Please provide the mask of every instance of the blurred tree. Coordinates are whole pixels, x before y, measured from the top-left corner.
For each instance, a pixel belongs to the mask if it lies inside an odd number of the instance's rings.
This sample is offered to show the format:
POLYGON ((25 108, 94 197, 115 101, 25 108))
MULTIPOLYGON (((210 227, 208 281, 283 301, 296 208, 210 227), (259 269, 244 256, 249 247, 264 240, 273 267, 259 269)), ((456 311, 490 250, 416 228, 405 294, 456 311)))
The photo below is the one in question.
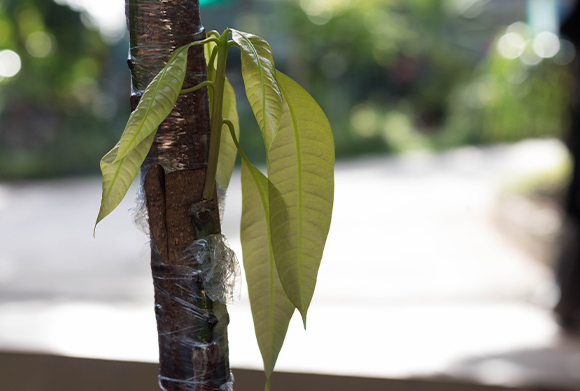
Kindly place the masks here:
POLYGON ((12 67, 12 72, 7 75, 0 65, 0 178, 8 179, 84 173, 99 170, 94 163, 106 150, 108 146, 116 137, 116 130, 122 127, 123 115, 117 108, 120 97, 118 90, 119 81, 128 86, 127 81, 121 82, 118 73, 108 64, 113 53, 96 29, 88 29, 81 20, 81 14, 53 1, 31 0, 0 0, 0 53, 12 55, 10 62, 2 61, 5 67, 12 67), (101 78, 106 73, 107 79, 101 78))
MULTIPOLYGON (((334 129, 337 157, 373 152, 401 152, 412 149, 454 147, 462 144, 512 140, 537 135, 558 134, 561 121, 556 104, 544 105, 542 111, 532 110, 544 100, 566 100, 565 90, 560 87, 569 80, 559 65, 544 60, 538 66, 520 65, 521 61, 502 58, 492 46, 497 33, 516 20, 525 20, 526 0, 454 1, 401 0, 289 0, 282 2, 263 0, 225 0, 203 8, 204 20, 220 29, 231 25, 269 37, 279 67, 308 88, 318 100, 330 119, 334 129), (495 92, 503 97, 482 104, 477 102, 479 90, 495 92), (502 74, 504 67, 516 75, 526 74, 525 83, 510 83, 502 74)), ((126 42, 120 43, 111 50, 96 31, 86 28, 81 21, 82 15, 52 1, 30 0, 0 0, 0 50, 9 49, 18 54, 23 65, 20 73, 0 80, 0 178, 36 177, 97 172, 94 159, 103 155, 123 127, 126 111, 116 109, 126 105, 118 87, 126 78, 118 66, 109 66, 113 55, 117 63, 125 60, 126 42)), ((250 155, 265 157, 258 132, 240 140, 250 155)), ((255 121, 248 106, 240 104, 240 120, 243 127, 255 127, 255 121)), ((242 87, 242 80, 232 73, 231 82, 239 91, 242 87)), ((234 56, 228 62, 234 66, 240 59, 234 56)))
POLYGON ((568 99, 565 86, 569 79, 564 68, 550 59, 535 66, 506 59, 498 54, 494 37, 508 25, 526 18, 526 1, 507 2, 499 0, 469 2, 409 0, 374 0, 358 1, 336 0, 291 0, 281 3, 260 2, 260 11, 246 10, 240 22, 254 25, 258 13, 264 14, 258 27, 264 35, 277 36, 276 42, 278 65, 314 92, 329 115, 334 129, 338 157, 371 152, 392 151, 396 152, 419 148, 447 148, 469 143, 508 141, 529 137, 559 134, 563 122, 562 107, 568 99), (483 85, 482 92, 487 88, 501 98, 473 108, 468 105, 465 89, 475 90, 472 84, 483 85), (503 77, 503 67, 511 67, 510 73, 526 74, 525 83, 518 84, 503 77))
POLYGON ((575 53, 567 41, 562 41, 554 34, 547 32, 534 34, 531 28, 521 22, 513 24, 499 34, 490 47, 486 57, 475 70, 469 81, 457 85, 450 99, 450 108, 446 131, 442 138, 444 144, 453 146, 469 143, 516 141, 528 137, 559 137, 566 126, 568 104, 570 96, 569 87, 573 82, 569 69, 562 64, 569 62, 575 53))
POLYGON ((438 132, 445 124, 449 99, 457 83, 468 78, 472 69, 481 56, 480 51, 458 46, 455 36, 463 19, 447 2, 383 0, 353 1, 326 0, 300 1, 285 2, 279 9, 279 18, 275 22, 284 24, 289 36, 286 40, 293 56, 286 55, 288 72, 303 83, 308 83, 333 122, 338 156, 342 156, 374 151, 395 151, 427 147, 426 137, 438 132))

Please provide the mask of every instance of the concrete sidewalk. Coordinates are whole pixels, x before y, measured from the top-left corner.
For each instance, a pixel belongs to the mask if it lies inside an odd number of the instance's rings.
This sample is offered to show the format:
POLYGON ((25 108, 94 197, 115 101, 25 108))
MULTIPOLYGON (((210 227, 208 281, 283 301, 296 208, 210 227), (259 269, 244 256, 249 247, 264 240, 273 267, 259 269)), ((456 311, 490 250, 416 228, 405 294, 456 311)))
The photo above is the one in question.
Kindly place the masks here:
MULTIPOLYGON (((510 386, 539 386, 580 389, 580 340, 560 334, 548 307, 554 296, 551 270, 502 235, 493 220, 500 189, 506 178, 521 171, 549 166, 562 152, 562 146, 552 141, 535 141, 512 146, 483 149, 467 148, 443 154, 396 158, 370 158, 336 164, 335 212, 314 299, 309 314, 307 333, 303 331, 297 315, 293 320, 276 369, 287 371, 377 377, 441 377, 510 386)), ((0 349, 52 353, 82 357, 156 362, 157 342, 153 309, 153 292, 147 256, 147 238, 135 228, 127 211, 133 205, 135 187, 116 211, 100 224, 93 240, 92 231, 100 199, 100 178, 84 178, 0 185, 0 349)), ((232 365, 238 368, 261 369, 261 360, 254 336, 246 287, 242 287, 242 300, 231 307, 230 348, 232 365)), ((240 194, 239 173, 235 173, 228 195, 223 230, 240 259, 242 254, 239 239, 240 194)))

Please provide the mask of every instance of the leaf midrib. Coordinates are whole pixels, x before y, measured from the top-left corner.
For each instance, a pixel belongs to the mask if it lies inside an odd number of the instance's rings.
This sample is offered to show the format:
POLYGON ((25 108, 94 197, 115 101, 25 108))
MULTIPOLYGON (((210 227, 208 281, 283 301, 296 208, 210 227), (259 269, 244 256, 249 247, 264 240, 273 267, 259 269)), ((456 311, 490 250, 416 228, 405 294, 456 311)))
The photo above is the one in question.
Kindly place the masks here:
POLYGON ((263 190, 259 183, 262 178, 254 170, 258 171, 253 167, 246 158, 244 164, 248 164, 248 168, 251 173, 260 196, 265 217, 266 229, 268 239, 269 255, 269 328, 269 337, 270 359, 273 363, 274 359, 274 335, 275 331, 274 326, 274 306, 275 308, 274 299, 274 262, 272 262, 274 255, 271 240, 271 233, 269 219, 269 208, 267 194, 265 196, 263 190))
MULTIPOLYGON (((143 119, 138 127, 138 129, 128 143, 129 147, 127 147, 128 151, 123 154, 126 156, 132 148, 131 149, 131 145, 135 144, 135 140, 139 134, 145 122, 145 118, 147 118, 152 107, 155 102, 154 98, 157 94, 160 88, 161 82, 165 76, 168 71, 170 67, 164 67, 155 87, 155 93, 150 100, 148 104, 147 110, 143 116, 143 119)), ((178 55, 176 55, 174 62, 175 64, 177 59, 183 50, 181 50, 178 55)), ((138 112, 136 108, 135 113, 138 112)), ((145 139, 149 134, 144 137, 145 139)))
MULTIPOLYGON (((125 157, 124 157, 120 159, 117 163, 119 163, 117 168, 110 183, 111 183, 106 193, 103 197, 101 208, 102 209, 106 202, 110 194, 113 189, 113 185, 115 182, 119 174, 122 164, 125 159, 125 157)), ((111 163, 111 164, 115 164, 115 163, 111 163)), ((97 223, 98 225, 98 220, 97 223)))
MULTIPOLYGON (((270 308, 269 309, 270 314, 269 321, 269 341, 270 359, 273 363, 274 357, 273 349, 274 343, 274 318, 273 314, 274 306, 274 292, 273 267, 273 263, 274 257, 271 238, 271 233, 269 217, 269 194, 264 194, 268 187, 261 187, 262 176, 267 183, 268 179, 250 163, 241 149, 238 142, 235 134, 231 134, 234 143, 240 154, 244 165, 245 163, 253 178, 262 202, 265 220, 269 251, 269 264, 270 268, 269 279, 269 286, 270 290, 269 299, 270 308)), ((269 379, 271 372, 266 376, 269 379)), ((271 362, 269 366, 274 366, 271 362)))
POLYGON ((303 185, 302 180, 302 167, 300 141, 300 137, 298 129, 298 121, 296 117, 295 111, 291 103, 288 98, 288 93, 286 89, 286 86, 280 85, 280 89, 284 97, 290 113, 294 135, 296 152, 298 191, 298 270, 298 288, 300 292, 300 299, 301 309, 305 311, 302 290, 303 292, 302 260, 302 249, 303 245, 302 240, 302 234, 303 226, 302 228, 303 212, 303 198, 302 189, 303 185))
POLYGON ((258 67, 260 78, 260 84, 262 107, 263 112, 262 117, 263 125, 264 129, 264 133, 267 134, 266 123, 266 98, 264 78, 262 62, 258 53, 251 41, 246 37, 244 35, 240 34, 241 37, 247 41, 252 50, 256 57, 258 63, 258 67))

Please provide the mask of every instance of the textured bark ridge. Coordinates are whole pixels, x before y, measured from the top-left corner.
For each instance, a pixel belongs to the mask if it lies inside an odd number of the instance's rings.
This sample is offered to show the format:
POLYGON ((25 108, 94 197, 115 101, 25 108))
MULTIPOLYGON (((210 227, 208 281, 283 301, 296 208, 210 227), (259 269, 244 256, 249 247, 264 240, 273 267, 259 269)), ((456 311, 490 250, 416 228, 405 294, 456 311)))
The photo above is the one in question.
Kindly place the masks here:
MULTIPOLYGON (((175 49, 193 41, 205 38, 199 15, 199 4, 197 0, 126 0, 127 19, 130 36, 130 47, 128 63, 132 76, 132 96, 140 96, 150 82, 163 67, 175 49)), ((193 93, 181 95, 174 109, 167 119, 159 126, 156 138, 149 156, 157 158, 161 165, 176 170, 203 168, 207 162, 210 125, 207 87, 193 93)), ((194 86, 206 80, 206 68, 202 46, 194 46, 189 49, 187 72, 184 83, 185 88, 194 86)))
MULTIPOLYGON (((148 212, 151 241, 151 264, 155 290, 155 310, 158 327, 160 358, 160 370, 159 383, 162 390, 181 391, 230 390, 232 381, 228 359, 227 326, 229 319, 226 306, 219 302, 212 302, 206 295, 201 277, 201 267, 193 256, 184 251, 198 238, 201 232, 216 234, 220 232, 219 215, 216 196, 210 201, 201 201, 208 155, 210 125, 207 88, 192 93, 181 95, 172 113, 159 127, 153 146, 141 171, 148 212), (203 210, 202 219, 191 210, 203 210)), ((126 0, 127 21, 130 34, 130 57, 128 61, 132 76, 131 107, 135 108, 144 89, 165 64, 174 49, 187 43, 204 38, 203 29, 200 22, 198 1, 186 0, 126 0)), ((183 88, 195 85, 207 79, 202 46, 194 46, 189 51, 187 73, 183 88)))

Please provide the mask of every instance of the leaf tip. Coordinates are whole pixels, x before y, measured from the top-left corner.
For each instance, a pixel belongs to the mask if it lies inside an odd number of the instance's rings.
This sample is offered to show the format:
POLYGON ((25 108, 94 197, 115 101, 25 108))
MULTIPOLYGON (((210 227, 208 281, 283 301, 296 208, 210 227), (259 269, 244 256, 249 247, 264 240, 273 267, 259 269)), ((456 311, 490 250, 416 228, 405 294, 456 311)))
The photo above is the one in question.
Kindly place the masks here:
POLYGON ((267 378, 265 386, 265 391, 269 391, 270 389, 271 374, 266 376, 268 377, 267 378))
POLYGON ((98 224, 103 218, 101 216, 101 212, 99 212, 99 214, 95 223, 93 231, 93 238, 96 239, 96 229, 98 224))
POLYGON ((307 319, 307 313, 305 310, 304 312, 300 311, 303 323, 304 328, 306 331, 307 319))
POLYGON ((102 219, 101 214, 100 212, 95 223, 93 231, 93 239, 96 239, 96 229, 98 224, 102 219))
POLYGON ((97 225, 111 212, 109 211, 105 213, 104 212, 104 208, 103 202, 102 200, 101 204, 97 218, 94 227, 93 232, 93 236, 95 239, 97 225))

